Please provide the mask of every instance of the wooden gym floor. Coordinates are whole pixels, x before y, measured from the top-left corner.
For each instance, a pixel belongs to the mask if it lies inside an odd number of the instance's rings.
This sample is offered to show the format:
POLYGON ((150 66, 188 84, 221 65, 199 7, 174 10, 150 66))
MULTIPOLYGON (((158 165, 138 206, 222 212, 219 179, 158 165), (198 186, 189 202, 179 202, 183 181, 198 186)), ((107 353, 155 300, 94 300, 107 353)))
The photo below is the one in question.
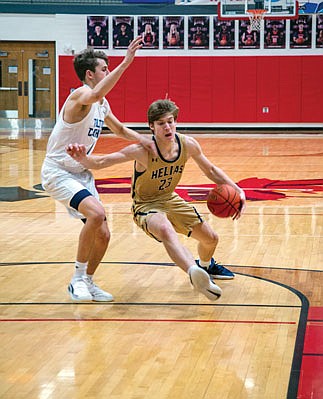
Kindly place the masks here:
MULTIPOLYGON (((0 135, 1 172, 0 185, 0 241, 1 253, 0 276, 0 336, 2 347, 0 354, 0 398, 5 399, 107 399, 244 399, 323 398, 323 360, 323 133, 307 135, 297 133, 254 135, 196 135, 208 157, 244 188, 248 199, 246 212, 240 220, 218 219, 209 214, 205 202, 209 182, 192 163, 188 163, 179 190, 184 197, 193 201, 221 237, 215 258, 237 274, 233 281, 217 281, 223 289, 223 295, 215 304, 193 291, 185 274, 171 263, 162 245, 149 238, 133 224, 130 212, 130 187, 131 163, 95 172, 112 234, 111 244, 97 273, 96 281, 115 296, 115 303, 73 303, 67 293, 67 285, 72 274, 80 222, 70 218, 60 204, 56 203, 40 189, 40 170, 48 137, 39 133, 21 134, 6 132, 0 135)), ((99 141, 96 152, 110 152, 128 143, 105 134, 99 141)), ((183 241, 196 256, 196 242, 183 237, 183 241)))

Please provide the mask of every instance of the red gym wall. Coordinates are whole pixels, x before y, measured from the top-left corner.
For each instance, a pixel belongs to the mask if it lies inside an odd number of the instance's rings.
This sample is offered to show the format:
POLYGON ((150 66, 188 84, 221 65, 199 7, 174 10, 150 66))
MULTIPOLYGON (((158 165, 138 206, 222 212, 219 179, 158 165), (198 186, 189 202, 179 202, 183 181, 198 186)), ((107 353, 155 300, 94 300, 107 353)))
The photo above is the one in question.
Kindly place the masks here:
MULTIPOLYGON (((166 93, 180 108, 179 123, 298 123, 302 124, 323 122, 323 97, 321 77, 323 69, 323 56, 307 56, 205 57, 194 56, 172 57, 137 57, 110 94, 107 96, 114 114, 122 121, 146 124, 146 112, 149 104, 159 98, 165 98, 166 93), (263 107, 269 107, 269 113, 263 113, 263 107)), ((59 56, 59 107, 61 107, 71 88, 79 87, 80 83, 73 69, 72 56, 59 56)), ((110 57, 110 69, 114 68, 122 59, 122 57, 110 57)))

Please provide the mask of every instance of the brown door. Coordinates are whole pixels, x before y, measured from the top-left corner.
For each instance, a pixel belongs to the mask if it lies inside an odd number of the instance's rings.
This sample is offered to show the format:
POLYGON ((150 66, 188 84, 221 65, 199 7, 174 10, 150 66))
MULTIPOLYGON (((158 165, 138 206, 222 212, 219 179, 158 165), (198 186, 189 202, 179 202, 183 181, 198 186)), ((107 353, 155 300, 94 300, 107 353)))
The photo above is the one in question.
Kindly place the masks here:
POLYGON ((37 125, 37 119, 47 123, 44 125, 52 125, 55 121, 55 44, 50 42, 0 42, 0 119, 7 120, 18 120, 20 126, 28 127, 37 125))

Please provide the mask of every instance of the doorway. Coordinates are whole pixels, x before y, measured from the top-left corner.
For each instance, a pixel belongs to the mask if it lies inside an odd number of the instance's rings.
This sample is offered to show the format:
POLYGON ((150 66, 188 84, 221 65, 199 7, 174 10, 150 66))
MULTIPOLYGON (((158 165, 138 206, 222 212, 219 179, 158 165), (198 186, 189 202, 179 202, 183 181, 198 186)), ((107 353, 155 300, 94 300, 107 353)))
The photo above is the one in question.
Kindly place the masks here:
POLYGON ((55 109, 55 42, 0 42, 0 128, 12 128, 13 126, 20 129, 39 127, 42 128, 50 128, 54 125, 56 116, 55 109))

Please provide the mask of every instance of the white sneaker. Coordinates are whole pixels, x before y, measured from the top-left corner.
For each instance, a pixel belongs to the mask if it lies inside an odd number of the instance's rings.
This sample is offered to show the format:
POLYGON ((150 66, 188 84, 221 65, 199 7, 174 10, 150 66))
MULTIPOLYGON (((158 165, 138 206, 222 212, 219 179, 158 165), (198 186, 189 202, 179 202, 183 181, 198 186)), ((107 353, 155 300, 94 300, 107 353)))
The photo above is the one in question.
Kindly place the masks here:
POLYGON ((92 301, 92 297, 91 293, 90 293, 87 285, 81 276, 80 278, 73 278, 70 283, 68 287, 68 291, 72 299, 78 301, 92 301))
POLYGON ((93 302, 94 301, 103 302, 110 302, 114 300, 114 297, 109 293, 101 289, 95 284, 94 283, 92 279, 86 276, 83 276, 83 280, 87 287, 88 291, 92 297, 93 302))
POLYGON ((217 300, 221 296, 222 292, 221 288, 216 285, 210 278, 206 271, 197 266, 192 266, 189 270, 189 274, 191 282, 194 288, 199 292, 205 295, 209 299, 213 301, 217 300))

